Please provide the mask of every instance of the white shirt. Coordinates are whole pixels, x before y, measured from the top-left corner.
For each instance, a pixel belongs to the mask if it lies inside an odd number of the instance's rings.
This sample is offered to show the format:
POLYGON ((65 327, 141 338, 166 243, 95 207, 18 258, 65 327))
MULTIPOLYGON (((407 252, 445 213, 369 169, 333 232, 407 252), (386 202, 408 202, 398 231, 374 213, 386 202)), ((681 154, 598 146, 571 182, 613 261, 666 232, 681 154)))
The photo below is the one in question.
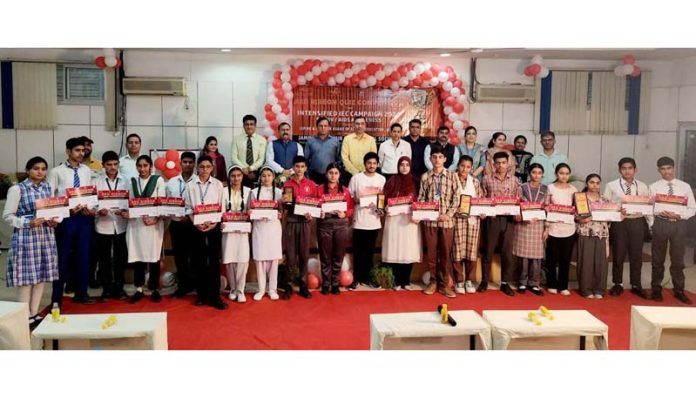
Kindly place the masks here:
MULTIPOLYGON (((573 196, 578 190, 572 185, 568 184, 568 186, 564 189, 557 188, 555 184, 551 183, 548 187, 549 203, 568 206, 573 205, 573 196)), ((575 224, 568 224, 556 222, 547 222, 549 235, 558 238, 563 238, 572 236, 575 232, 576 228, 575 224)))
POLYGON ((221 182, 212 176, 205 182, 201 182, 198 176, 197 176, 187 184, 186 201, 186 207, 191 210, 197 206, 203 204, 214 204, 218 203, 222 206, 224 203, 224 188, 221 182))
POLYGON ((188 180, 184 180, 183 176, 181 174, 173 178, 168 181, 165 188, 166 196, 169 197, 174 197, 185 198, 187 190, 187 184, 193 180, 195 176, 193 173, 188 180))
MULTIPOLYGON (((48 175, 47 181, 52 189, 54 196, 62 196, 66 195, 66 188, 73 188, 74 170, 64 163, 51 169, 48 175)), ((90 168, 83 164, 78 165, 78 174, 80 182, 78 186, 88 186, 92 184, 92 172, 90 168)))
POLYGON ((375 211, 369 208, 364 208, 359 205, 359 193, 367 188, 377 187, 382 189, 386 181, 385 177, 376 173, 371 176, 367 176, 363 171, 353 176, 349 183, 348 189, 355 200, 354 221, 353 229, 370 230, 381 229, 381 220, 375 211))
POLYGON ((130 180, 131 177, 138 177, 139 173, 137 171, 136 162, 139 155, 133 158, 128 154, 120 158, 119 163, 119 175, 123 176, 126 180, 130 180))
MULTIPOLYGON (((650 192, 648 186, 644 183, 635 179, 631 184, 622 178, 620 178, 607 183, 603 197, 612 202, 621 203, 630 185, 630 196, 649 196, 650 192)), ((644 216, 638 215, 626 215, 626 218, 639 218, 644 216)))
MULTIPOLYGON (((274 160, 274 156, 273 141, 269 141, 266 148, 265 159, 265 165, 270 167, 277 174, 282 173, 285 169, 279 164, 274 160)), ((304 156, 303 146, 299 143, 296 143, 297 147, 297 156, 304 156)), ((292 167, 290 170, 292 171, 292 167)))
POLYGON ((682 219, 688 219, 692 217, 696 214, 696 204, 693 192, 689 184, 676 178, 670 181, 661 179, 650 185, 650 193, 653 197, 657 194, 668 194, 669 186, 671 182, 673 191, 673 195, 688 197, 686 217, 682 219))
POLYGON ((382 172, 388 174, 398 174, 398 159, 405 155, 410 159, 412 156, 411 144, 400 139, 396 146, 391 139, 390 139, 381 143, 378 151, 379 161, 382 172))
MULTIPOLYGON (((105 216, 101 216, 97 215, 95 218, 95 229, 97 233, 106 235, 120 234, 126 232, 127 220, 111 212, 110 212, 105 216)), ((131 181, 125 181, 124 178, 118 175, 115 180, 108 179, 107 175, 102 175, 97 178, 95 184, 98 191, 123 190, 129 191, 128 185, 131 181)))

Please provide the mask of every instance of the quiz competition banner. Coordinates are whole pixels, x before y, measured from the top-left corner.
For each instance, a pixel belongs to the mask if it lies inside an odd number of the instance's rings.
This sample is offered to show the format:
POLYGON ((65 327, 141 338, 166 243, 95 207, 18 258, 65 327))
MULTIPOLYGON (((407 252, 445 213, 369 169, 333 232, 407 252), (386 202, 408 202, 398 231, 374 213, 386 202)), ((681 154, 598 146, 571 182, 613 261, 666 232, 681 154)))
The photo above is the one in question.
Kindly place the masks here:
POLYGON ((415 118, 423 121, 421 132, 425 137, 436 137, 438 127, 442 122, 440 97, 435 89, 414 89, 393 91, 386 89, 363 89, 355 87, 317 86, 301 86, 295 89, 292 106, 292 119, 294 139, 304 144, 308 138, 317 134, 316 119, 323 116, 331 119, 331 135, 341 138, 351 133, 353 128, 353 117, 357 115, 365 116, 367 124, 366 132, 381 142, 389 138, 389 126, 394 123, 400 123, 403 127, 403 134, 408 135, 408 122, 415 118))

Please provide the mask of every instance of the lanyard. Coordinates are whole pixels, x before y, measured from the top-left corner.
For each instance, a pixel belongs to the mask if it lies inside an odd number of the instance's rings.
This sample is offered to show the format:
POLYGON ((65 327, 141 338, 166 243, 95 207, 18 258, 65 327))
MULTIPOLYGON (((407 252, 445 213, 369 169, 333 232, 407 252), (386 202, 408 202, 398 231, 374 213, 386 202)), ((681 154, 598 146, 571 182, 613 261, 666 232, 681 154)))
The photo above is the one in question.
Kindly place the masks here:
POLYGON ((204 201, 210 187, 210 182, 208 181, 206 185, 206 188, 204 192, 202 188, 201 189, 201 184, 199 181, 198 186, 201 198, 200 200, 201 204, 202 204, 206 203, 204 201))
POLYGON ((179 197, 183 197, 183 192, 184 192, 186 188, 183 182, 183 179, 181 179, 177 182, 179 182, 179 197))
POLYGON ((440 200, 442 196, 442 179, 444 176, 444 171, 438 176, 433 175, 433 179, 437 181, 433 182, 435 189, 435 199, 440 200))
POLYGON ((619 179, 619 185, 621 190, 624 195, 628 195, 626 192, 626 190, 627 189, 635 184, 636 189, 634 195, 638 195, 638 185, 636 181, 634 180, 631 184, 627 185, 625 190, 624 187, 621 181, 621 179, 619 179))
POLYGON ((119 177, 116 178, 114 188, 112 188, 110 183, 108 177, 106 177, 106 183, 108 187, 109 191, 112 191, 118 188, 118 183, 120 179, 119 177))
MULTIPOLYGON (((541 192, 541 184, 538 188, 538 190, 534 198, 533 202, 538 202, 538 199, 541 192)), ((527 190, 527 198, 530 199, 531 199, 532 194, 531 193, 531 186, 528 184, 526 184, 527 190)))

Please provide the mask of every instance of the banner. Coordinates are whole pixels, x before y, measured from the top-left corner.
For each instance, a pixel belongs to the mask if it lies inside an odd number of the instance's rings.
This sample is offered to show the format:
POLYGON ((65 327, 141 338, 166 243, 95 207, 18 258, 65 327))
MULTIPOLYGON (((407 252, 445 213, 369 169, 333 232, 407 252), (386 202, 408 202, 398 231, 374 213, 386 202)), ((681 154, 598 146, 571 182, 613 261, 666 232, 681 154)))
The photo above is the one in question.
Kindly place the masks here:
POLYGON ((408 134, 408 122, 415 118, 422 121, 421 135, 432 138, 437 136, 437 129, 443 121, 441 114, 441 104, 437 90, 431 88, 402 90, 396 92, 386 89, 364 89, 351 87, 311 86, 299 86, 294 93, 292 110, 293 132, 294 140, 304 143, 306 139, 317 134, 315 122, 321 116, 327 117, 331 122, 331 135, 341 138, 352 132, 354 116, 360 115, 365 116, 367 124, 367 132, 381 142, 389 138, 389 128, 392 123, 399 123, 403 126, 404 136, 408 134))

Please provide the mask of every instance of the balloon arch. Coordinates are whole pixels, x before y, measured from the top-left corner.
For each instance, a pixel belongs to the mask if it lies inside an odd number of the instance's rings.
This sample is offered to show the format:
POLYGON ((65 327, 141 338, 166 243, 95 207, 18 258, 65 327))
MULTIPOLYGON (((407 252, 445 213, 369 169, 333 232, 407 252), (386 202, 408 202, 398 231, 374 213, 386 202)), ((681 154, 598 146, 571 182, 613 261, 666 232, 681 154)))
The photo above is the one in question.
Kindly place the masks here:
POLYGON ((426 62, 391 64, 393 63, 353 63, 349 61, 321 61, 317 59, 308 59, 304 60, 288 60, 286 64, 274 71, 272 85, 269 89, 265 107, 265 121, 262 135, 269 137, 277 137, 279 123, 290 122, 290 109, 294 89, 298 86, 306 85, 321 86, 336 86, 386 89, 395 90, 416 88, 439 88, 445 119, 445 125, 450 128, 450 142, 458 144, 469 124, 465 117, 467 98, 464 84, 452 67, 447 65, 437 65, 426 62))

